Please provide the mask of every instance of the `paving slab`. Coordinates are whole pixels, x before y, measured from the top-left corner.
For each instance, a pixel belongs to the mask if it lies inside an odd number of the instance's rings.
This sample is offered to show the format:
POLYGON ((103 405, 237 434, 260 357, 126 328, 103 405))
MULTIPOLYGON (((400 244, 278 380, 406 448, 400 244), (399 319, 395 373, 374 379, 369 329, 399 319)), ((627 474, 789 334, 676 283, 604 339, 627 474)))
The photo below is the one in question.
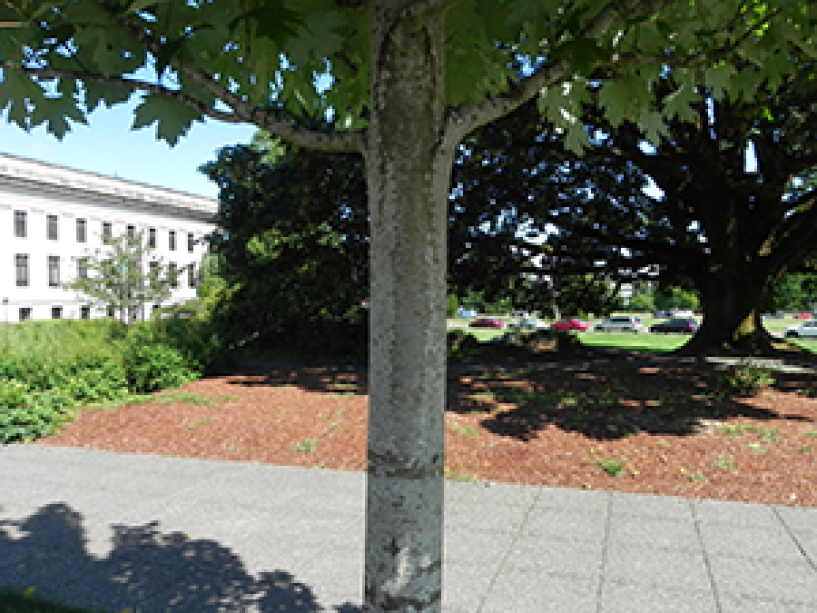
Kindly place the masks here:
MULTIPOLYGON (((182 613, 300 611, 362 612, 365 521, 365 476, 359 473, 186 459, 28 445, 0 446, 0 584, 26 589, 73 604, 102 610, 182 613)), ((641 612, 748 613, 817 611, 817 509, 503 484, 446 482, 445 497, 444 581, 443 610, 450 613, 535 612, 637 613, 641 612)))

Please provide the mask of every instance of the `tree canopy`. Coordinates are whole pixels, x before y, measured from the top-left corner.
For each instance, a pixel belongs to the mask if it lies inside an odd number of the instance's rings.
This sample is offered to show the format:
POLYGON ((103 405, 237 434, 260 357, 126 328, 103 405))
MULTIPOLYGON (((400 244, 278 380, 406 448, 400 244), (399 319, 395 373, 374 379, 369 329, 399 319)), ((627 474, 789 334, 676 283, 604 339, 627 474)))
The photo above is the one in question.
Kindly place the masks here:
POLYGON ((219 185, 220 207, 214 221, 218 229, 210 238, 211 247, 221 265, 219 271, 230 287, 217 310, 221 328, 234 343, 248 342, 328 355, 338 351, 365 354, 365 310, 360 307, 368 295, 368 253, 369 235, 363 158, 355 154, 329 154, 285 145, 258 134, 252 146, 237 145, 221 149, 216 159, 202 166, 201 170, 219 185))
POLYGON ((298 118, 334 114, 347 131, 357 133, 370 122, 371 36, 369 22, 393 7, 399 20, 416 25, 445 18, 444 87, 449 126, 462 136, 475 125, 502 115, 538 93, 542 110, 567 134, 567 140, 579 149, 585 137, 577 117, 580 103, 589 101, 585 84, 601 70, 617 78, 604 81, 598 97, 613 124, 632 117, 654 138, 665 132, 664 118, 694 119, 689 106, 701 98, 697 90, 702 76, 718 97, 727 91, 749 98, 763 82, 776 88, 792 71, 791 52, 813 54, 814 7, 808 2, 781 0, 734 0, 609 2, 604 0, 513 2, 509 0, 424 0, 372 3, 361 0, 247 0, 243 1, 105 0, 59 1, 17 0, 0 5, 0 55, 3 71, 0 100, 9 120, 27 129, 42 124, 59 138, 99 107, 120 104, 137 92, 144 94, 134 115, 134 129, 156 123, 158 137, 174 144, 194 123, 206 116, 224 121, 252 123, 295 142, 320 149, 360 149, 363 143, 349 133, 326 136, 300 127, 298 118), (656 107, 649 92, 670 65, 679 88, 664 107, 656 107), (520 79, 516 66, 525 59, 528 77, 520 79))

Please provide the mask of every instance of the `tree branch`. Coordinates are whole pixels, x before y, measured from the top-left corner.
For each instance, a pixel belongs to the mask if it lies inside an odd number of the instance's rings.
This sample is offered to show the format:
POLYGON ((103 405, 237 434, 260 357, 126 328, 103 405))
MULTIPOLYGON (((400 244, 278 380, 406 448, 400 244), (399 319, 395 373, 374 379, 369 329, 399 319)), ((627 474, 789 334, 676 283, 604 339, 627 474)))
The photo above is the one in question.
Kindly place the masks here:
POLYGON ((247 120, 235 114, 214 109, 205 103, 190 97, 180 91, 170 89, 164 86, 123 77, 106 77, 99 74, 80 70, 60 70, 48 68, 34 68, 20 65, 7 61, 1 61, 0 66, 4 70, 12 70, 25 73, 41 79, 73 79, 88 83, 96 83, 106 85, 112 85, 162 96, 181 103, 209 117, 222 121, 233 123, 241 123, 247 120))
POLYGON ((442 15, 448 10, 461 2, 463 0, 419 0, 405 9, 403 13, 403 18, 416 23, 421 23, 442 15))
MULTIPOLYGON (((130 86, 174 99, 206 115, 220 120, 251 123, 296 145, 328 152, 364 152, 364 132, 323 132, 298 126, 293 118, 279 118, 280 111, 260 108, 245 100, 221 84, 205 71, 194 66, 182 65, 173 57, 169 64, 176 72, 188 78, 205 91, 231 108, 233 113, 224 113, 188 96, 179 96, 176 91, 149 82, 134 80, 123 80, 130 86)), ((118 2, 100 1, 100 6, 122 27, 125 32, 154 57, 161 56, 162 44, 118 10, 118 2)), ((110 82, 101 76, 96 82, 110 82)))
MULTIPOLYGON (((445 134, 445 144, 455 146, 470 131, 511 112, 530 100, 544 88, 563 82, 573 74, 573 67, 568 59, 562 58, 553 63, 542 66, 529 77, 521 81, 504 94, 473 104, 464 104, 449 111, 445 134)), ((637 3, 627 2, 610 3, 577 34, 576 38, 598 39, 618 23, 624 23, 625 17, 629 19, 652 15, 673 4, 675 0, 645 0, 637 3)))

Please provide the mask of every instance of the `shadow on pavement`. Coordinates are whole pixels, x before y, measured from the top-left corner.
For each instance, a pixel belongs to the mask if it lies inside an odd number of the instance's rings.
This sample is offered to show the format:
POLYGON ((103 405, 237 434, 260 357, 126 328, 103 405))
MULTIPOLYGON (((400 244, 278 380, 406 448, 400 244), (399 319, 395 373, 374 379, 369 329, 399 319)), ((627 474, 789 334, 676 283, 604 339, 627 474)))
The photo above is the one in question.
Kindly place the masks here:
POLYGON ((114 525, 110 552, 103 558, 88 553, 82 514, 64 503, 53 503, 42 507, 30 516, 18 520, 0 519, 0 586, 24 590, 33 587, 37 595, 65 604, 105 611, 150 611, 197 613, 235 611, 288 612, 336 611, 340 613, 361 612, 363 608, 347 603, 328 608, 321 606, 312 590, 285 570, 278 569, 253 575, 248 572, 239 557, 226 547, 212 540, 191 539, 178 532, 162 533, 156 521, 136 526, 114 525))

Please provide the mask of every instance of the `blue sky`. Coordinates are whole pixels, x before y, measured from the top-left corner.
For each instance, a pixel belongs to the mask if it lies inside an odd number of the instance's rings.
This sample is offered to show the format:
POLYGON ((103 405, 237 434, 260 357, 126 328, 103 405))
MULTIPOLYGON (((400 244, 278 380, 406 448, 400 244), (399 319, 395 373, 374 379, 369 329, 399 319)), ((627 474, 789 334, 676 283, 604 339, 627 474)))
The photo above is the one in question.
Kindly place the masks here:
POLYGON ((60 142, 41 127, 27 133, 6 121, 5 113, 0 114, 0 152, 107 175, 211 197, 217 197, 217 186, 197 171, 198 165, 214 159, 218 148, 250 140, 256 128, 247 124, 229 124, 212 121, 194 124, 186 136, 173 148, 155 138, 155 125, 135 131, 130 130, 134 102, 112 108, 98 110, 89 117, 88 125, 77 125, 60 142))

